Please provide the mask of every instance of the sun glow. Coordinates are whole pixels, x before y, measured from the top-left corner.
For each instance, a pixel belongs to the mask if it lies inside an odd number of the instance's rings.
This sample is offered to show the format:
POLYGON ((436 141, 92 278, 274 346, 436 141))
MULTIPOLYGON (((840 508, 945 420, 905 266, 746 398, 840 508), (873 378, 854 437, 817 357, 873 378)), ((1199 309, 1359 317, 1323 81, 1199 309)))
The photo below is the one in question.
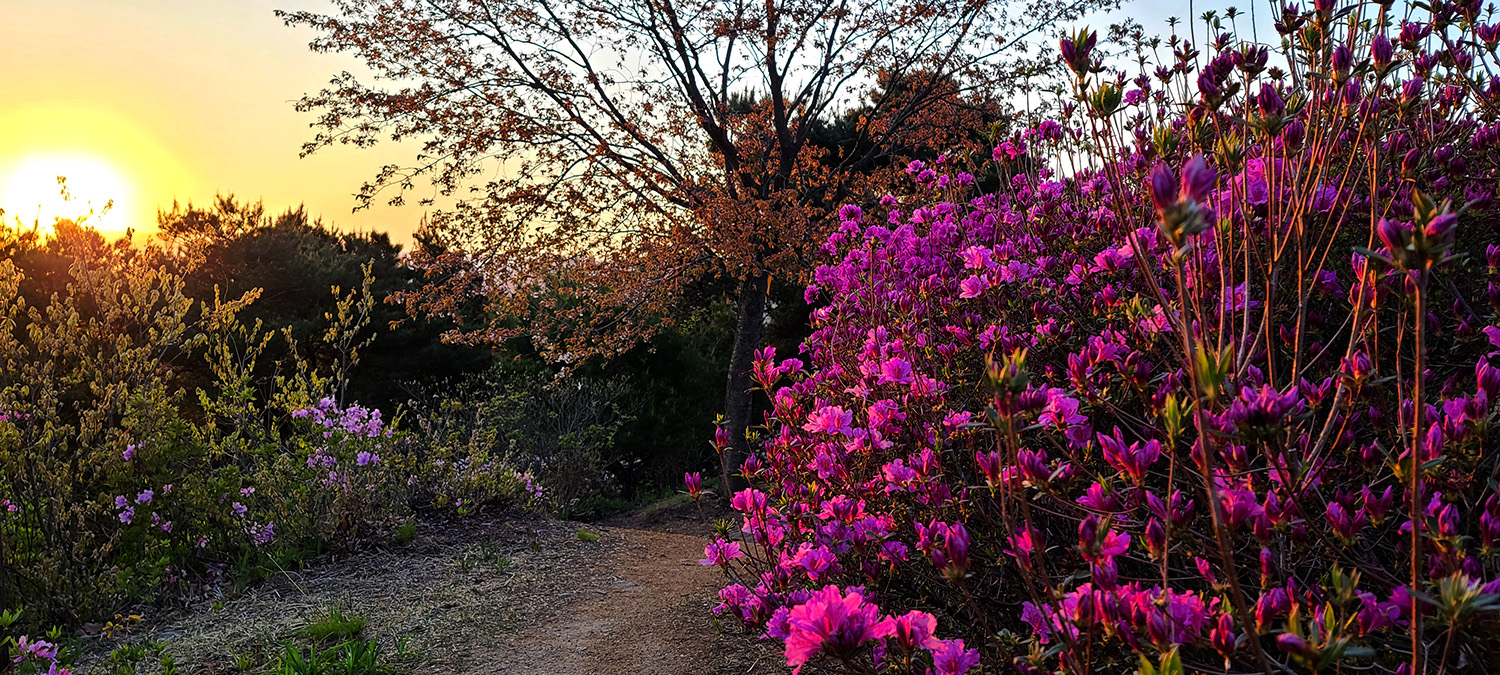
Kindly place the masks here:
POLYGON ((57 218, 88 219, 88 223, 101 230, 110 231, 123 230, 131 225, 122 223, 121 213, 131 214, 136 196, 134 186, 115 166, 98 157, 78 154, 30 155, 17 162, 5 178, 0 196, 0 208, 6 209, 7 220, 19 219, 24 226, 36 222, 47 228, 57 218))
POLYGON ((154 232, 156 211, 178 197, 189 198, 199 193, 192 172, 178 159, 179 153, 160 140, 160 135, 132 120, 129 115, 87 105, 41 104, 0 114, 0 207, 5 210, 4 222, 13 226, 18 218, 26 228, 37 222, 47 231, 56 217, 78 219, 94 212, 88 223, 111 238, 133 228, 137 242, 154 232), (64 200, 56 178, 64 175, 70 199, 64 200), (100 215, 112 200, 113 206, 100 215))

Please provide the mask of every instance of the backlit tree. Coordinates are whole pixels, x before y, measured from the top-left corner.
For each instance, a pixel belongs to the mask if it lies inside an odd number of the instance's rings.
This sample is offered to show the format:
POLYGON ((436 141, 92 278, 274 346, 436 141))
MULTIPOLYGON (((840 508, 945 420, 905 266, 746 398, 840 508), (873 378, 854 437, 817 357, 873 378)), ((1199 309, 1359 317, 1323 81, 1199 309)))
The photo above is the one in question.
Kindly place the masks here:
POLYGON ((748 371, 763 328, 771 277, 801 275, 840 202, 880 190, 901 140, 944 138, 932 111, 997 100, 1047 63, 1030 56, 1026 40, 1114 0, 609 0, 336 0, 334 13, 282 12, 285 23, 315 29, 314 51, 352 53, 374 73, 371 81, 344 72, 298 106, 319 113, 317 134, 303 152, 341 143, 364 147, 386 138, 421 142, 414 165, 384 167, 360 192, 363 202, 386 198, 400 203, 423 177, 455 204, 432 217, 415 260, 428 269, 432 284, 403 298, 412 312, 463 319, 459 308, 484 297, 487 321, 460 325, 452 339, 492 343, 527 334, 555 360, 574 363, 623 351, 662 324, 685 286, 709 274, 736 281, 738 317, 726 399, 728 432, 735 445, 727 465, 736 467, 751 409, 748 371), (812 141, 835 118, 853 109, 852 141, 831 148, 812 141))

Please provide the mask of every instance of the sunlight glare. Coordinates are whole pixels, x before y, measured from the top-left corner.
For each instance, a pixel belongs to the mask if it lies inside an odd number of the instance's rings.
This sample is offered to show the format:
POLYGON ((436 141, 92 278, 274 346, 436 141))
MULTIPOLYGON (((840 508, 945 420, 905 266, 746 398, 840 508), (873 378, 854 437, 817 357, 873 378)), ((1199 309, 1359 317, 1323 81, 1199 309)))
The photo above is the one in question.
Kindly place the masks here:
POLYGON ((98 229, 113 229, 119 213, 129 213, 133 196, 132 184, 119 170, 106 161, 89 155, 70 154, 30 156, 17 163, 5 178, 0 196, 0 208, 5 208, 6 220, 13 222, 17 217, 25 227, 37 222, 47 229, 56 218, 80 219, 91 214, 88 222, 98 229), (58 181, 58 176, 66 177, 66 196, 58 181))

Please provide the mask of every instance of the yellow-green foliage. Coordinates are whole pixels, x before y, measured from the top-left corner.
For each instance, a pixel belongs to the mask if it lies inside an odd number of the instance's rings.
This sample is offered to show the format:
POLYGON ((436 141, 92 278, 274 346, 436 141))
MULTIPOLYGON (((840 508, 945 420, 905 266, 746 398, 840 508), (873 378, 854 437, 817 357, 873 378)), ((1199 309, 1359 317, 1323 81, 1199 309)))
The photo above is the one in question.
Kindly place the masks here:
MULTIPOLYGON (((348 293, 334 288, 323 345, 298 344, 289 331, 240 320, 258 293, 198 304, 185 294, 179 259, 157 249, 105 244, 96 234, 62 223, 50 238, 0 228, 0 398, 0 610, 23 606, 28 624, 76 623, 237 573, 252 576, 293 563, 327 547, 346 547, 386 535, 432 495, 452 492, 427 482, 429 476, 448 476, 456 467, 433 461, 415 440, 395 431, 394 421, 340 398, 363 348, 372 340, 370 278, 348 293), (299 354, 312 346, 335 354, 330 372, 321 372, 299 354), (268 365, 267 346, 285 338, 288 356, 268 365), (42 275, 23 273, 22 258, 42 275)), ((514 475, 495 462, 487 470, 516 492, 514 475)))

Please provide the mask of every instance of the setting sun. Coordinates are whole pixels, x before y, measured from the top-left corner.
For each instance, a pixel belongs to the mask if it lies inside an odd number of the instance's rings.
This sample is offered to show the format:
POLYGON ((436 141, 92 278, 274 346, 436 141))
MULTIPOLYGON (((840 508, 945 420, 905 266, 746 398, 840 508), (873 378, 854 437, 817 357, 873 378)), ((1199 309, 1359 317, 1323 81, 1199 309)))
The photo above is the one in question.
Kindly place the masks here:
POLYGON ((87 217, 94 226, 107 230, 122 230, 133 225, 121 222, 120 214, 129 214, 135 197, 133 185, 118 169, 105 160, 88 155, 60 154, 30 156, 19 161, 1 178, 0 207, 6 209, 7 219, 18 219, 26 226, 36 221, 46 228, 57 218, 79 219, 87 217), (65 178, 65 183, 59 184, 59 178, 65 178))
POLYGON ((53 103, 32 105, 0 114, 0 208, 4 208, 6 222, 13 225, 18 218, 28 228, 35 220, 46 229, 56 217, 79 219, 93 211, 93 225, 110 236, 118 236, 130 228, 143 235, 153 231, 157 208, 179 195, 194 195, 196 184, 191 172, 156 132, 107 107, 53 103), (64 200, 57 182, 58 175, 65 177, 69 199, 64 200), (101 215, 111 200, 114 206, 101 215))

